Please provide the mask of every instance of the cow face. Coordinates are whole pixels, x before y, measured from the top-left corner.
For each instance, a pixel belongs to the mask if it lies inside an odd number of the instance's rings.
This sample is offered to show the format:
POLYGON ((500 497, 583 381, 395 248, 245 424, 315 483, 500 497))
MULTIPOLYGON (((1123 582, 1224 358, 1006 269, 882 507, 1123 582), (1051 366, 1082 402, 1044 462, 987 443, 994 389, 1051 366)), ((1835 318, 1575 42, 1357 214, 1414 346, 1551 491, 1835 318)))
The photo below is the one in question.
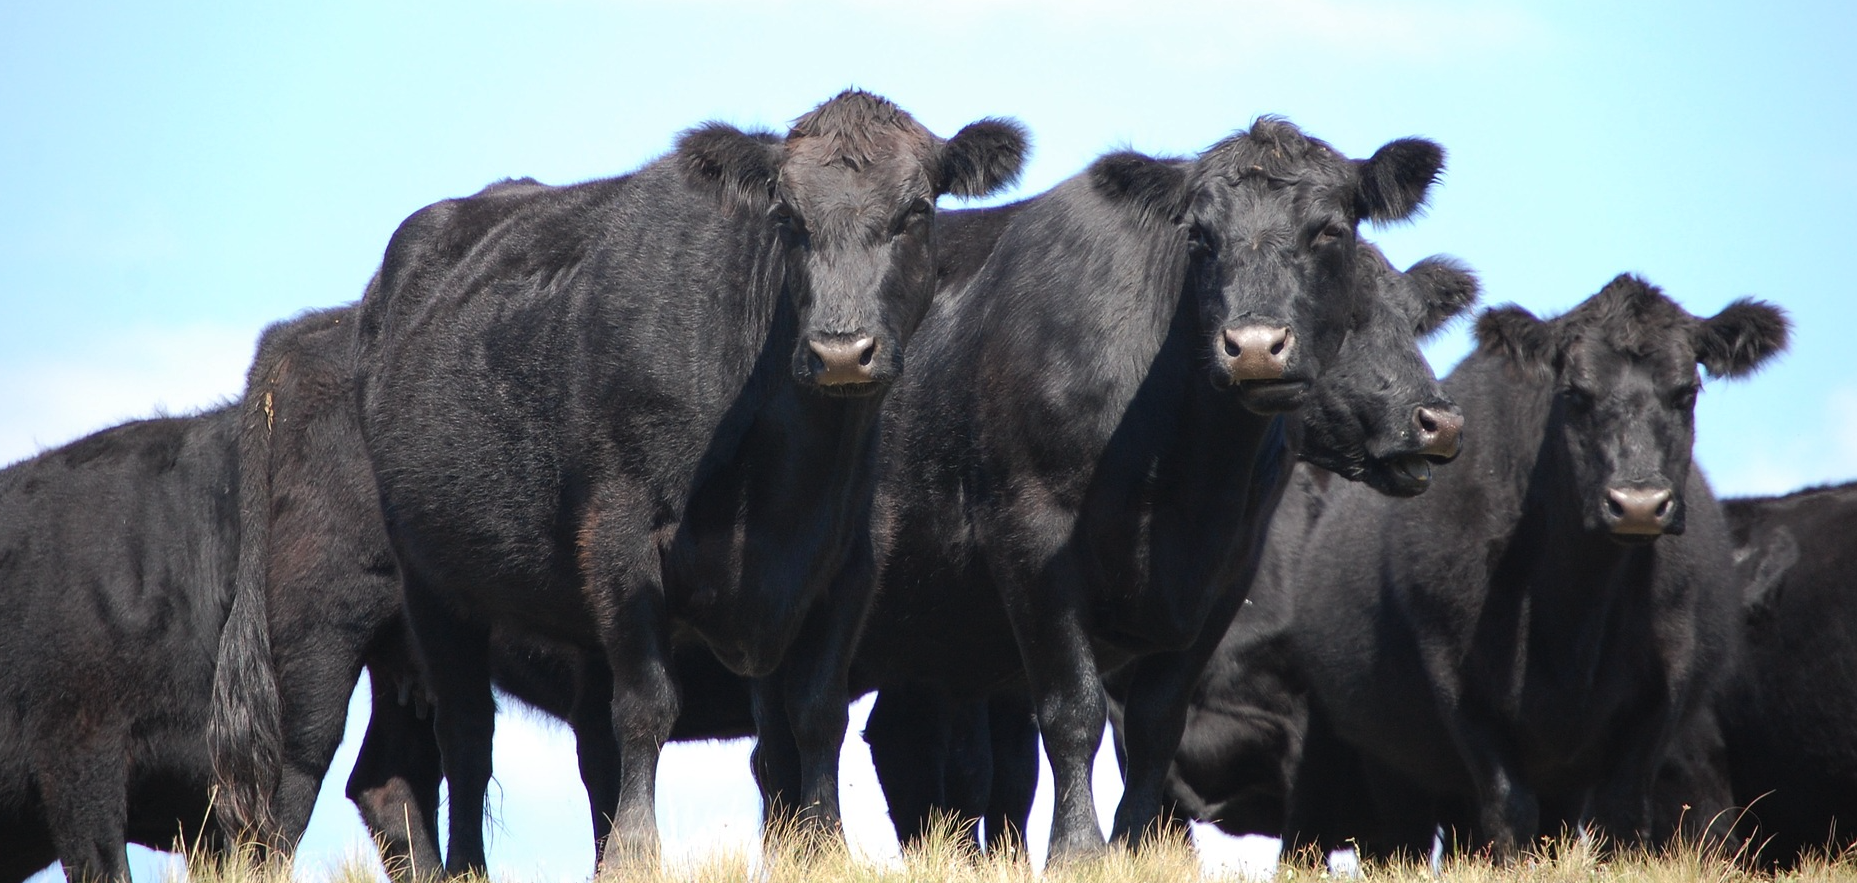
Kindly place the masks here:
POLYGON ((1566 315, 1545 323, 1516 306, 1489 311, 1479 321, 1477 332, 1481 349, 1505 353, 1519 366, 1556 390, 1548 416, 1547 452, 1557 459, 1584 529, 1607 534, 1623 543, 1644 543, 1684 531, 1684 489, 1691 463, 1694 402, 1701 387, 1697 364, 1716 377, 1738 377, 1749 373, 1787 345, 1788 323, 1780 309, 1759 301, 1739 300, 1708 320, 1693 316, 1640 278, 1623 274, 1566 315))
POLYGON ((796 309, 799 329, 791 361, 793 375, 800 384, 836 395, 865 395, 883 389, 901 373, 904 347, 927 310, 934 288, 933 265, 935 201, 940 194, 980 197, 1015 180, 1027 145, 1023 129, 1013 122, 987 119, 967 126, 952 139, 941 140, 892 103, 864 92, 846 91, 796 121, 785 139, 778 142, 715 124, 684 134, 678 148, 691 175, 718 183, 731 201, 760 214, 776 247, 784 252, 784 286, 796 309))
POLYGON ((1236 388, 1244 406, 1262 414, 1297 409, 1316 380, 1335 363, 1342 341, 1373 321, 1371 281, 1361 279, 1355 268, 1356 229, 1361 220, 1388 221, 1407 219, 1419 209, 1443 164, 1443 149, 1431 141, 1407 139, 1386 144, 1369 160, 1351 161, 1320 140, 1308 137, 1287 121, 1265 118, 1200 155, 1187 174, 1188 200, 1181 221, 1188 239, 1187 285, 1201 305, 1203 337, 1213 384, 1236 388))
POLYGON ((1303 429, 1301 459, 1394 496, 1413 496, 1429 488, 1432 464, 1449 462, 1459 453, 1463 414, 1445 395, 1418 347, 1421 340, 1470 307, 1480 291, 1475 275, 1446 258, 1426 258, 1403 273, 1395 270, 1376 247, 1361 241, 1356 250, 1357 271, 1370 292, 1368 322, 1342 342, 1334 365, 1317 379, 1299 415, 1303 429))

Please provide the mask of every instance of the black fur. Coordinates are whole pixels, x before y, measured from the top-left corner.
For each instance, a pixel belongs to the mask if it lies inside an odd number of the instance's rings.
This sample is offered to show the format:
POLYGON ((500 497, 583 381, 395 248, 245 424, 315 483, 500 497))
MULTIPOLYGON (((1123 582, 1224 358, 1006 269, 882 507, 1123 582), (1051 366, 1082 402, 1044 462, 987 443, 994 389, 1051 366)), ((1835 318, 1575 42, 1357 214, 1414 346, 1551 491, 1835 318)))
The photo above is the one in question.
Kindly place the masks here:
MULTIPOLYGON (((414 214, 388 244, 377 286, 363 299, 357 360, 362 422, 413 630, 437 699, 436 721, 453 807, 447 870, 482 870, 482 800, 489 776, 492 638, 497 631, 601 654, 612 678, 611 729, 620 749, 607 860, 656 855, 654 792, 657 755, 680 709, 674 648, 704 646, 738 673, 764 677, 755 705, 761 736, 784 729, 804 748, 801 796, 787 805, 824 830, 837 829, 836 760, 845 725, 845 671, 856 621, 845 621, 826 590, 864 524, 879 403, 933 294, 935 138, 904 112, 876 96, 848 91, 796 121, 784 142, 769 213, 717 212, 714 196, 692 183, 681 153, 625 177, 501 198, 457 200, 414 214), (814 353, 852 340, 868 340, 865 381, 836 383, 814 353), (477 212, 498 218, 461 235, 456 223, 477 212)), ((977 168, 1009 168, 1017 159, 970 155, 977 168)))
POLYGON ((72 881, 128 880, 126 841, 172 850, 178 844, 216 847, 208 800, 212 771, 204 738, 218 637, 232 600, 238 557, 240 483, 234 445, 242 414, 232 406, 195 416, 143 420, 104 430, 0 471, 0 696, 0 881, 16 883, 58 859, 72 881))
POLYGON ((1014 120, 988 118, 969 124, 942 145, 941 164, 938 187, 941 192, 964 198, 981 196, 1004 188, 1016 182, 1029 149, 1029 138, 1023 126, 1014 120))
MULTIPOLYGON (((940 296, 913 354, 915 362, 886 408, 872 563, 846 570, 881 584, 854 674, 856 686, 917 685, 962 704, 1029 686, 1059 794, 1050 853, 1057 858, 1102 847, 1088 788, 1088 767, 1105 720, 1097 669, 1133 665, 1129 784, 1113 830, 1118 840, 1143 836, 1160 810, 1160 776, 1173 752, 1166 720, 1182 708, 1194 677, 1241 600, 1263 527, 1295 455, 1295 421, 1273 415, 1321 395, 1326 370, 1347 362, 1343 338, 1364 334, 1381 307, 1352 233, 1360 179, 1347 159, 1281 121, 1265 120, 1187 162, 1114 155, 1047 193, 1017 206, 996 239, 972 256, 979 270, 941 274, 967 283, 940 296), (1283 385, 1248 388, 1221 379, 1214 348, 1227 327, 1249 322, 1280 322, 1300 340, 1283 385)), ((1431 403, 1431 380, 1412 339, 1416 315, 1401 313, 1395 325, 1412 357, 1387 363, 1402 382, 1382 386, 1376 408, 1431 403)), ((1373 441, 1367 420, 1323 436, 1356 456, 1373 441)), ((757 749, 763 773, 783 782, 790 749, 764 740, 757 749)), ((896 788, 896 793, 950 793, 944 780, 896 788)), ((942 763, 885 764, 931 776, 942 763)), ((892 808, 901 831, 920 808, 892 808)), ((884 732, 866 734, 885 756, 884 732)), ((847 594, 872 591, 844 579, 847 594)))
MULTIPOLYGON (((1287 824, 1286 843, 1336 845, 1353 836, 1372 854, 1428 854, 1436 823, 1454 829, 1458 846, 1490 846, 1507 858, 1563 825, 1592 825, 1620 843, 1661 838, 1654 780, 1673 740, 1702 704, 1732 653, 1737 588, 1730 576, 1727 528, 1702 476, 1690 463, 1698 320, 1640 279, 1621 277, 1564 316, 1544 322, 1512 307, 1486 314, 1478 324, 1480 347, 1444 385, 1479 430, 1462 463, 1447 471, 1427 495, 1407 503, 1333 486, 1294 577, 1298 590, 1290 636, 1296 663, 1314 701, 1287 824), (1609 531, 1606 496, 1618 487, 1663 489, 1671 494, 1661 537, 1609 531), (1338 798, 1324 784, 1346 777, 1367 784, 1375 810, 1366 829, 1336 830, 1338 798)), ((1765 308, 1763 318, 1784 324, 1776 310, 1765 308)))

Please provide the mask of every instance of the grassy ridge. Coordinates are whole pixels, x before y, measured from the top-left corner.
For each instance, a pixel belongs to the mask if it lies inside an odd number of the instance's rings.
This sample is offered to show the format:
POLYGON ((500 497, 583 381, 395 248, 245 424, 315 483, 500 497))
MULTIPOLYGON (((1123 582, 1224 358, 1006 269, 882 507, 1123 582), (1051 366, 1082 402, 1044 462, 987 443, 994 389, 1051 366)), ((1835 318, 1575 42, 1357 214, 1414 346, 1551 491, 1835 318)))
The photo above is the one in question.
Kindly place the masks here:
MULTIPOLYGON (((913 883, 932 880, 953 883, 1181 883, 1187 881, 1254 883, 1259 879, 1232 872, 1206 872, 1186 842, 1165 844, 1136 854, 1114 849, 1098 859, 1070 863, 1040 871, 1021 858, 979 857, 962 839, 945 830, 921 848, 907 851, 900 861, 878 861, 847 852, 841 845, 808 850, 782 845, 763 853, 748 850, 720 851, 690 862, 671 862, 660 868, 605 871, 593 883, 913 883)), ((1654 853, 1626 851, 1606 856, 1591 840, 1549 840, 1522 861, 1503 868, 1480 856, 1446 858, 1438 869, 1419 864, 1367 864, 1352 879, 1374 883, 1430 883, 1440 880, 1456 883, 1726 883, 1779 881, 1857 881, 1857 856, 1819 857, 1778 876, 1751 870, 1737 856, 1702 847, 1680 846, 1654 853)), ((287 863, 219 862, 197 857, 188 864, 191 883, 376 883, 378 866, 371 857, 357 857, 327 876, 295 877, 287 863)), ((1279 865, 1274 881, 1306 881, 1351 879, 1328 871, 1308 856, 1279 865)), ((474 883, 554 883, 516 876, 474 883)))

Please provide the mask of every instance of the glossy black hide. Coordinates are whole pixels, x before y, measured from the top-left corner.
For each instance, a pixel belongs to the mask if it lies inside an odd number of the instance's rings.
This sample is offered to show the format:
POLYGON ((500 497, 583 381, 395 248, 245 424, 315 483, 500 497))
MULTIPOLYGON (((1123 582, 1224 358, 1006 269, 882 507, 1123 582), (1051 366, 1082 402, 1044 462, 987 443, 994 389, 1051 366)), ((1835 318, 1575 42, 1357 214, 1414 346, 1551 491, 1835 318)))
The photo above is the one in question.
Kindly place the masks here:
POLYGON ((97 433, 0 470, 0 694, 0 881, 21 881, 58 859, 72 881, 128 880, 126 841, 164 849, 217 843, 207 798, 212 772, 204 738, 216 646, 232 597, 237 560, 239 487, 234 441, 240 413, 228 406, 197 416, 136 421, 97 433))
MULTIPOLYGON (((1088 772, 1106 718, 1099 669, 1132 665, 1128 786, 1113 829, 1118 840, 1141 837, 1159 813, 1160 785, 1194 678, 1242 598, 1261 533, 1294 458, 1294 427, 1277 413, 1304 403, 1349 336, 1368 322, 1373 288, 1361 279, 1353 228, 1359 220, 1402 218, 1415 209, 1439 169, 1441 150, 1427 141, 1395 141, 1366 162, 1352 162, 1279 120, 1262 120, 1191 161, 1164 161, 1127 153, 1109 155, 1048 193, 1020 204, 967 284, 943 294, 914 349, 912 366, 887 407, 874 551, 877 597, 853 679, 858 687, 926 684, 964 702, 1027 686, 1057 782, 1051 854, 1059 859, 1101 849, 1088 772), (1287 330, 1281 376, 1257 380, 1227 348, 1228 334, 1258 325, 1287 330)), ((782 782, 780 754, 763 741, 763 772, 782 782)))
POLYGON ((493 628, 603 654, 613 678, 612 717, 622 757, 605 859, 656 859, 658 842, 653 806, 657 757, 680 707, 672 647, 701 642, 738 673, 769 676, 762 726, 790 730, 803 756, 802 792, 792 803, 817 828, 837 830, 836 758, 846 723, 844 676, 855 626, 826 593, 866 517, 880 397, 931 297, 935 195, 979 195, 1003 185, 1017 169, 1025 140, 1015 124, 981 121, 945 143, 882 98, 849 91, 801 118, 784 139, 709 125, 684 134, 675 152, 631 175, 566 187, 437 203, 406 220, 389 244, 376 285, 362 301, 357 357, 362 423, 413 630, 437 701, 437 726, 453 808, 447 870, 483 869, 482 814, 493 722, 489 659, 493 628))
MULTIPOLYGON (((347 790, 394 873, 441 868, 436 824, 441 771, 426 689, 406 634, 399 583, 356 413, 352 361, 354 308, 342 307, 310 313, 266 328, 249 374, 238 441, 242 498, 239 591, 220 646, 210 736, 219 788, 214 808, 231 836, 290 850, 306 828, 315 798, 344 732, 350 695, 364 666, 370 674, 372 713, 347 790)), ((604 838, 618 760, 604 684, 610 683, 603 660, 568 648, 528 646, 517 636, 499 634, 493 644, 493 678, 503 692, 572 724, 576 733, 597 837, 604 838)), ((735 737, 752 733, 745 681, 726 672, 705 649, 677 653, 678 673, 696 700, 684 706, 671 739, 735 737)), ((538 186, 531 182, 502 182, 485 193, 538 186)))
POLYGON ((1747 808, 1740 827, 1765 864, 1788 867, 1817 850, 1840 853, 1857 840, 1857 696, 1850 688, 1849 672, 1857 665, 1857 594, 1853 593, 1857 559, 1850 542, 1857 523, 1857 483, 1803 490, 1780 496, 1725 500, 1724 511, 1736 545, 1736 571, 1744 588, 1744 662, 1716 707, 1735 803, 1747 808))
MULTIPOLYGON (((1315 384, 1297 418, 1297 450, 1305 461, 1321 462, 1388 494, 1408 495, 1424 490, 1432 462, 1447 460, 1457 452, 1461 415, 1442 393, 1418 350, 1418 341, 1470 307, 1480 290, 1475 276, 1446 257, 1426 258, 1402 273, 1393 269, 1376 247, 1361 242, 1356 257, 1361 272, 1375 282, 1370 324, 1351 333, 1333 368, 1315 384), (1429 433, 1419 419, 1434 421, 1429 433)), ((1024 829, 1020 796, 1033 790, 1037 769, 1035 727, 1024 726, 1018 710, 1000 710, 1017 692, 997 694, 988 702, 961 702, 924 684, 882 690, 865 734, 899 834, 905 842, 918 835, 935 812, 974 824, 989 849, 999 836, 1024 829)), ((1280 510, 1274 517, 1263 563, 1266 575, 1282 570, 1285 551, 1298 547, 1299 538, 1281 538, 1283 519, 1301 520, 1280 510)), ((1169 815, 1177 820, 1203 815, 1171 796, 1179 775, 1169 772, 1169 815)), ((1113 676, 1107 680, 1118 730, 1124 684, 1113 676)), ((1229 635, 1205 677, 1216 679, 1220 665, 1231 668, 1229 635)), ((1241 612, 1231 635, 1258 623, 1241 612)), ((1216 736, 1198 739, 1203 751, 1220 752, 1216 736)), ((1285 503, 1297 512, 1304 508, 1295 491, 1285 503)), ((1176 767, 1196 748, 1184 742, 1176 767)), ((1264 829, 1274 836, 1280 828, 1280 804, 1276 821, 1264 829)), ((1201 719, 1198 698, 1188 720, 1201 719)), ((1247 772, 1232 771, 1225 778, 1247 778, 1247 772)), ((1209 688, 1203 680, 1195 694, 1203 697, 1209 688)), ((1218 762, 1207 757, 1206 770, 1218 762)))
POLYGON ((1351 832, 1370 854, 1428 854, 1439 821, 1454 829, 1456 843, 1512 857, 1539 835, 1589 823, 1619 843, 1653 838, 1652 785, 1677 728, 1705 697, 1731 650, 1737 607, 1726 526, 1701 474, 1688 463, 1697 362, 1719 377, 1745 375, 1786 344, 1786 321, 1773 306, 1740 300, 1709 320, 1693 317, 1645 282, 1623 275, 1569 313, 1546 323, 1512 306, 1485 313, 1478 323, 1479 348, 1444 383, 1478 431, 1475 443, 1424 497, 1401 502, 1343 485, 1332 486, 1299 568, 1290 644, 1314 702, 1285 834, 1288 845, 1333 835, 1320 786, 1344 763, 1359 762, 1376 801, 1376 830, 1351 832), (1605 517, 1609 490, 1624 486, 1671 490, 1661 538, 1605 517))

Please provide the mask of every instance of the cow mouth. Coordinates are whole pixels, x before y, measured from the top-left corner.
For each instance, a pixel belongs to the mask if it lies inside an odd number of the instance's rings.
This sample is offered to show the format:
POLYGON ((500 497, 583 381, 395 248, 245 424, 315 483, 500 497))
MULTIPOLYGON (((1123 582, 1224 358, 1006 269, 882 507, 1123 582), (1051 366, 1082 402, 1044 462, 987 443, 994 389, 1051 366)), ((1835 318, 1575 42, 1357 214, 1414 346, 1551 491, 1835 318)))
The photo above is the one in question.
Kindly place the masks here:
POLYGON ((1241 402, 1248 410, 1265 415, 1282 413, 1295 410, 1302 405, 1310 386, 1307 381, 1277 379, 1273 380, 1249 380, 1240 382, 1237 386, 1241 402))
POLYGON ((811 383, 810 387, 822 395, 838 398, 860 398, 874 395, 886 388, 888 384, 884 381, 872 380, 862 382, 825 384, 811 383))
POLYGON ((1433 458, 1415 453, 1390 458, 1382 463, 1381 473, 1384 477, 1386 486, 1381 490, 1395 496, 1415 496, 1427 490, 1432 482, 1432 470, 1433 458))
POLYGON ((1638 547, 1651 545, 1663 535, 1663 533, 1623 533, 1607 531, 1612 540, 1625 547, 1638 547))

